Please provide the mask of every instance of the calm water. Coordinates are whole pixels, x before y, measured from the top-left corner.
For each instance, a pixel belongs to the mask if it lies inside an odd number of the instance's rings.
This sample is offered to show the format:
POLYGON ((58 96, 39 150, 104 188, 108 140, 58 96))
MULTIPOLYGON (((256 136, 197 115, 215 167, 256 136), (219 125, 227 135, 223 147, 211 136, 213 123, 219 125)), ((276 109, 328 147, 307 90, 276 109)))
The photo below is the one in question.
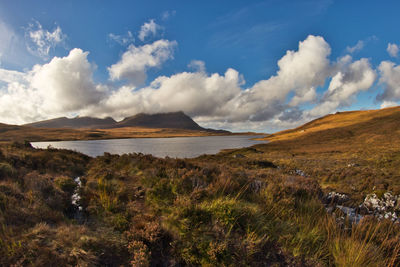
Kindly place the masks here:
POLYGON ((151 154, 158 157, 163 157, 167 156, 171 157, 188 158, 196 157, 203 154, 214 154, 223 149, 239 148, 251 146, 256 144, 265 143, 265 141, 250 140, 253 138, 262 137, 260 136, 209 136, 205 137, 188 137, 166 138, 143 138, 121 139, 100 140, 78 141, 66 141, 44 142, 32 142, 32 145, 37 148, 47 148, 49 145, 55 148, 59 148, 75 150, 94 157, 101 155, 105 152, 116 154, 139 152, 146 154, 151 154))

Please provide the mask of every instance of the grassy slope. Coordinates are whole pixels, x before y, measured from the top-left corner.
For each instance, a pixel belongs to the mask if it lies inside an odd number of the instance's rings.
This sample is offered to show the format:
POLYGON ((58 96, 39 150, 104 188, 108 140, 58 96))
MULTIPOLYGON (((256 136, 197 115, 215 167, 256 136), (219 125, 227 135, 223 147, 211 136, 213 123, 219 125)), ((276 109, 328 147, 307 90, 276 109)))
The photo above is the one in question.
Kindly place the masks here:
MULTIPOLYGON (((271 142, 257 147, 265 153, 265 158, 289 169, 301 169, 319 181, 322 187, 328 190, 337 190, 354 195, 355 200, 359 202, 367 193, 390 190, 400 195, 400 144, 400 107, 394 107, 380 110, 345 112, 326 116, 308 123, 295 129, 287 130, 271 135, 265 138, 271 142)), ((251 155, 251 157, 258 157, 258 155, 251 155)))
POLYGON ((287 130, 268 136, 269 141, 289 140, 293 139, 304 140, 309 139, 322 138, 324 142, 336 139, 343 139, 348 136, 352 137, 356 135, 356 138, 360 141, 367 141, 364 137, 372 137, 384 134, 387 137, 392 137, 400 132, 400 107, 389 108, 377 110, 355 111, 344 112, 328 115, 312 121, 294 129, 287 130))

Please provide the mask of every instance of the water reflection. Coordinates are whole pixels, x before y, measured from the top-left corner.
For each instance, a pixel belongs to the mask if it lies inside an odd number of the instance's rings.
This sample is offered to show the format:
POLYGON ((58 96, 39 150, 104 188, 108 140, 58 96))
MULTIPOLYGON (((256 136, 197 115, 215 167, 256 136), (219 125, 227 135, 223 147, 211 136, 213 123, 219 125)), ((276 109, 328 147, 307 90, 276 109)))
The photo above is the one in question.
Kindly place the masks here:
POLYGON ((101 155, 105 152, 116 154, 132 153, 134 152, 138 153, 151 154, 158 157, 163 157, 167 156, 171 157, 188 158, 196 157, 203 154, 214 154, 223 149, 238 148, 251 146, 256 144, 265 143, 264 141, 251 140, 260 136, 243 136, 218 136, 196 137, 159 138, 141 138, 121 139, 99 140, 77 141, 65 141, 43 142, 32 142, 32 146, 39 148, 47 148, 49 145, 55 148, 61 148, 75 150, 93 157, 101 155))

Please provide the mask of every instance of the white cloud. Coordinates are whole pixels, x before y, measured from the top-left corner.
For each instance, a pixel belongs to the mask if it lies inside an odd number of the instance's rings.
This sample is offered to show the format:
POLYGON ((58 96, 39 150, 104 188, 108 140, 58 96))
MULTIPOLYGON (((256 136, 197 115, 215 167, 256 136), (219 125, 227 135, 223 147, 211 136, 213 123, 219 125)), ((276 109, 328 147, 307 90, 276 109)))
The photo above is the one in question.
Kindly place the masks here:
POLYGON ((387 49, 387 51, 391 57, 397 57, 398 55, 399 49, 398 45, 390 43, 389 42, 387 49))
POLYGON ((148 22, 144 23, 141 27, 138 37, 141 41, 145 41, 148 37, 155 37, 157 33, 157 31, 161 29, 161 28, 162 27, 155 23, 155 22, 153 19, 148 22))
POLYGON ((16 81, 23 81, 25 78, 25 74, 21 72, 17 71, 2 69, 0 69, 0 81, 1 81, 8 84, 8 83, 12 83, 16 81))
MULTIPOLYGON (((0 80, 6 84, 0 91, 0 121, 11 123, 31 121, 69 114, 87 115, 100 117, 113 116, 116 120, 142 112, 151 113, 176 111, 181 110, 193 117, 203 126, 239 130, 250 130, 259 131, 267 129, 277 130, 298 125, 316 117, 325 115, 352 104, 358 93, 370 89, 377 76, 367 59, 354 60, 348 55, 333 62, 329 60, 331 49, 329 45, 322 37, 309 35, 305 40, 300 42, 297 49, 288 51, 278 62, 278 70, 275 75, 246 88, 243 76, 236 70, 229 68, 223 74, 207 73, 204 61, 194 60, 188 65, 194 72, 183 72, 168 76, 160 76, 144 87, 138 87, 145 82, 147 69, 161 66, 164 62, 172 57, 176 41, 161 40, 141 46, 130 45, 117 63, 108 68, 111 81, 127 80, 128 82, 113 90, 95 83, 92 78, 94 67, 87 59, 87 53, 75 48, 64 58, 54 58, 47 64, 35 66, 31 71, 24 73, 9 71, 0 69, 0 80), (327 90, 321 94, 317 89, 325 85, 329 81, 327 90), (314 106, 309 110, 302 110, 306 103, 314 106)), ((397 86, 400 75, 400 68, 389 61, 380 65, 381 83, 386 85, 387 94, 382 94, 382 101, 395 101, 392 95, 400 98, 400 90, 397 86)))
POLYGON ((201 72, 205 72, 205 62, 200 60, 192 60, 188 65, 188 67, 196 71, 201 72))
POLYGON ((153 113, 160 112, 169 112, 181 110, 192 116, 227 116, 230 112, 224 109, 224 104, 240 93, 241 77, 237 71, 229 68, 224 75, 215 74, 209 75, 203 72, 185 72, 174 75, 170 77, 161 76, 156 79, 147 87, 137 90, 131 87, 125 86, 114 92, 99 105, 91 107, 82 113, 89 115, 99 114, 102 116, 107 114, 119 119, 128 116, 141 112, 153 113))
POLYGON ((298 51, 288 51, 278 62, 279 69, 276 75, 271 77, 267 80, 263 80, 258 82, 252 87, 242 92, 232 103, 232 108, 234 115, 230 119, 234 121, 250 120, 257 121, 267 120, 284 111, 287 106, 287 98, 289 94, 293 94, 293 102, 288 104, 293 106, 313 100, 316 95, 315 91, 316 87, 323 85, 331 70, 330 63, 328 59, 331 50, 329 46, 322 37, 314 36, 310 35, 303 41, 299 43, 298 51))
POLYGON ((108 36, 109 40, 111 40, 123 46, 130 44, 134 42, 134 38, 132 33, 129 31, 124 35, 119 35, 111 33, 108 36))
POLYGON ((251 87, 243 90, 244 78, 235 69, 228 69, 224 75, 206 73, 204 62, 194 60, 187 66, 196 70, 196 72, 185 72, 176 74, 169 77, 162 76, 154 80, 149 86, 142 88, 135 88, 131 86, 125 86, 114 92, 97 106, 93 106, 81 112, 85 115, 96 115, 105 116, 110 115, 117 119, 140 112, 156 113, 181 110, 193 117, 204 126, 237 130, 250 129, 259 131, 266 128, 277 130, 298 125, 316 117, 335 111, 339 108, 350 105, 359 92, 367 90, 373 85, 376 75, 367 59, 363 59, 353 62, 351 56, 346 56, 333 63, 328 58, 331 51, 330 47, 322 37, 309 35, 304 41, 299 42, 298 51, 288 51, 278 62, 279 69, 275 75, 266 80, 259 81, 251 87), (327 91, 322 96, 316 92, 316 88, 324 85, 328 78, 332 78, 327 91), (313 103, 317 105, 311 111, 302 111, 301 106, 306 103, 313 103))
POLYGON ((380 107, 383 108, 387 108, 396 106, 400 105, 396 102, 394 101, 383 101, 380 107))
POLYGON ((372 86, 376 78, 376 74, 367 59, 364 58, 347 65, 342 66, 332 78, 327 91, 325 93, 320 103, 310 111, 306 113, 312 117, 319 117, 335 111, 338 108, 351 105, 355 97, 359 92, 367 90, 372 86))
POLYGON ((78 112, 89 105, 95 104, 103 98, 104 91, 103 87, 94 83, 92 77, 94 65, 88 62, 87 58, 88 52, 84 52, 80 49, 72 49, 68 56, 61 58, 55 57, 48 64, 34 66, 32 70, 27 72, 8 71, 0 68, 0 80, 7 85, 0 90, 0 121, 8 123, 24 123, 59 116, 64 116, 70 113, 78 112))
POLYGON ((167 60, 173 58, 173 49, 178 44, 174 41, 163 40, 159 40, 152 43, 137 47, 132 44, 128 47, 127 51, 121 57, 120 61, 108 68, 108 69, 112 81, 124 79, 129 81, 131 85, 137 86, 143 84, 147 78, 146 71, 150 68, 155 67, 159 67, 167 60))
POLYGON ((363 49, 364 45, 364 41, 360 40, 359 40, 355 46, 351 47, 348 46, 346 49, 347 52, 352 53, 357 52, 363 49))
MULTIPOLYGON (((193 61, 189 66, 198 69, 195 73, 185 72, 168 77, 162 76, 153 81, 148 87, 137 89, 131 86, 126 86, 113 93, 98 106, 85 110, 85 114, 91 115, 96 114, 106 115, 111 114, 119 118, 141 112, 161 112, 182 110, 188 114, 204 121, 227 121, 236 123, 246 121, 264 121, 272 119, 280 115, 289 107, 287 101, 289 94, 293 94, 292 106, 311 101, 316 98, 315 88, 322 85, 333 69, 328 59, 331 49, 322 37, 310 36, 305 40, 300 42, 298 51, 288 51, 284 57, 278 62, 279 69, 276 76, 273 76, 267 80, 261 81, 246 90, 242 90, 241 86, 244 85, 244 78, 235 70, 229 68, 223 76, 216 73, 212 74, 206 74, 203 61, 193 61)), ((131 66, 123 57, 122 61, 116 64, 131 66)), ((110 74, 115 78, 120 76, 110 74)), ((133 58, 132 54, 127 58, 133 58)))
POLYGON ((28 28, 26 29, 25 38, 26 36, 27 46, 28 50, 33 54, 42 58, 46 60, 49 56, 50 50, 54 48, 65 40, 66 36, 67 35, 63 34, 61 28, 58 26, 51 32, 47 30, 43 29, 42 25, 36 21, 34 23, 30 23, 28 28))
POLYGON ((31 86, 36 89, 46 102, 46 108, 50 111, 58 111, 69 112, 78 110, 88 105, 97 103, 101 99, 102 95, 101 91, 96 86, 93 81, 92 76, 95 66, 87 61, 88 52, 84 52, 80 49, 75 49, 71 50, 68 56, 62 58, 54 57, 48 64, 42 65, 37 65, 33 68, 32 75, 31 86))
POLYGON ((43 102, 35 91, 28 87, 30 85, 22 80, 20 81, 15 81, 7 85, 7 87, 2 89, 0 95, 0 122, 5 123, 12 124, 16 124, 34 121, 46 118, 46 114, 41 110, 42 104, 43 102))
POLYGON ((384 91, 376 97, 378 101, 389 101, 391 102, 400 100, 400 67, 398 64, 396 67, 395 63, 388 61, 382 61, 378 68, 380 75, 379 83, 384 86, 384 91))

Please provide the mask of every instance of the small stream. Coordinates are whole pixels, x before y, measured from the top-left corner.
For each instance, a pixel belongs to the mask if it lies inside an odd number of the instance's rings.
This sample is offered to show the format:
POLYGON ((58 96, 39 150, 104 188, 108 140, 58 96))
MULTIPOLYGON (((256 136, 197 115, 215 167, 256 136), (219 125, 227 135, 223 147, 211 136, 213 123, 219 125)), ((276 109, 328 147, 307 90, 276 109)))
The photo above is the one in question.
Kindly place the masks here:
POLYGON ((83 208, 80 203, 81 198, 80 191, 81 193, 82 183, 80 178, 79 176, 74 179, 75 183, 76 181, 77 186, 74 191, 74 192, 71 197, 71 202, 75 209, 74 215, 73 217, 80 223, 84 222, 83 221, 83 208))

